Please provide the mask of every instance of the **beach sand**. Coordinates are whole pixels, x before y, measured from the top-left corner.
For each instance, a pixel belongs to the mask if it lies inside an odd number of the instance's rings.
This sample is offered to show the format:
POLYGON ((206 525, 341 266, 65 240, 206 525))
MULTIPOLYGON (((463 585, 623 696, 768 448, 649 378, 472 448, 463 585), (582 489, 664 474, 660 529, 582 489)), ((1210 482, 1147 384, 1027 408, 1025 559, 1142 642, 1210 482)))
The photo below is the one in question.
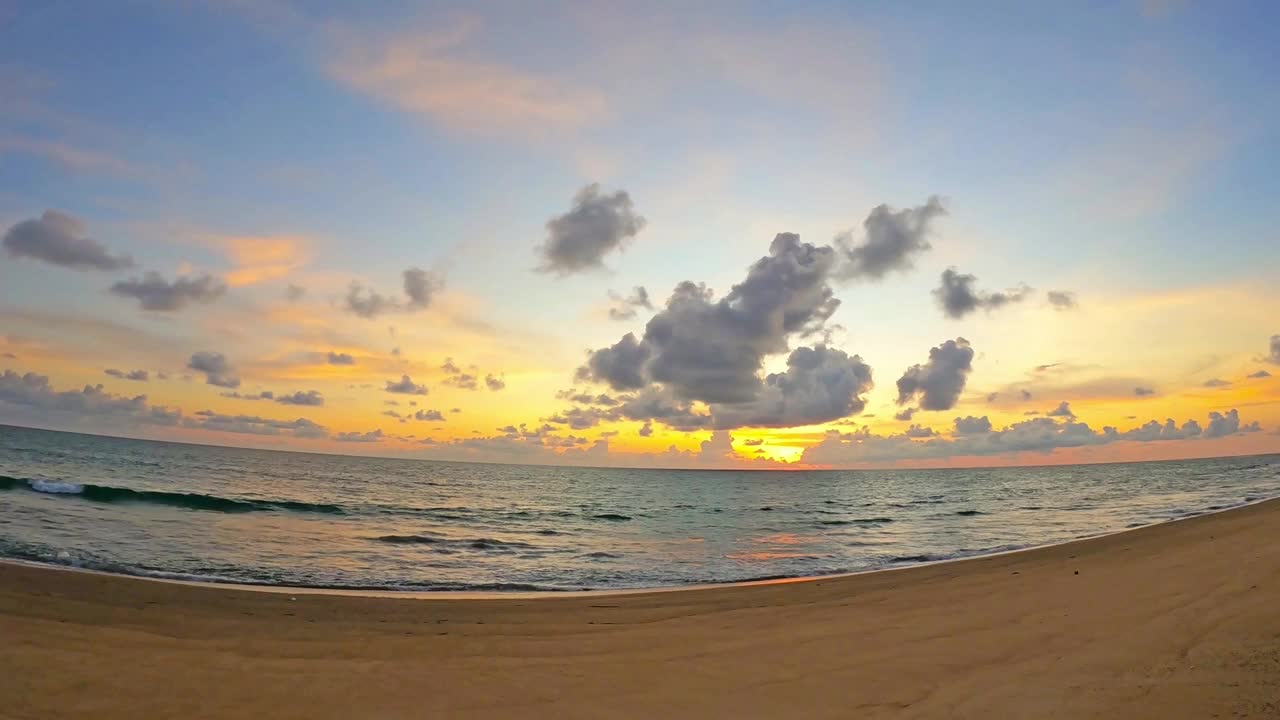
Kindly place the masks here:
POLYGON ((1056 547, 900 570, 800 582, 651 593, 503 599, 396 599, 318 594, 286 594, 186 585, 7 564, 0 565, 0 718, 644 718, 1193 718, 1280 717, 1280 500, 1226 512, 1056 547))

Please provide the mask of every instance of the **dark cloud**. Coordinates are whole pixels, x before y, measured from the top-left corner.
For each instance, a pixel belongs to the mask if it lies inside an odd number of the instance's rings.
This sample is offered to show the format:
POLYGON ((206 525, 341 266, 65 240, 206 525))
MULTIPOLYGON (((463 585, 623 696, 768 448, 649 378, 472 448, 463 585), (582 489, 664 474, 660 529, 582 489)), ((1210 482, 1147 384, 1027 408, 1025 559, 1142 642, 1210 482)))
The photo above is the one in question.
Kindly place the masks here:
POLYGON ((207 274, 197 278, 180 277, 169 283, 158 273, 149 271, 144 274, 141 279, 135 278, 115 283, 109 288, 109 292, 118 296, 139 300, 141 309, 148 311, 163 312, 171 312, 180 310, 193 303, 209 304, 225 295, 226 286, 207 274))
POLYGON ((1273 375, 1266 370, 1259 370, 1255 372, 1248 375, 1247 377, 1251 379, 1258 379, 1270 377, 1273 375))
POLYGON ((653 310, 653 306, 647 290, 642 286, 635 286, 630 296, 624 297, 611 291, 608 296, 617 304, 608 310, 611 319, 622 321, 634 319, 640 309, 653 310))
POLYGON ((494 391, 498 391, 503 390, 506 386, 505 379, 496 376, 492 374, 486 374, 484 381, 489 390, 494 391))
POLYGON ((123 371, 118 369, 110 368, 103 371, 106 375, 117 378, 127 380, 145 382, 149 380, 149 373, 145 370, 141 370, 123 371))
POLYGON ((971 371, 974 352, 967 340, 961 337, 954 340, 949 340, 930 350, 929 361, 923 365, 914 365, 906 370, 897 382, 898 395, 897 404, 904 405, 919 397, 919 409, 933 411, 950 409, 955 405, 971 371))
POLYGON ((1063 401, 1055 408, 1045 413, 1049 417, 1062 417, 1070 419, 1074 419, 1076 417, 1073 411, 1071 410, 1069 402, 1063 401))
POLYGON ((917 408, 907 408, 893 415, 895 420, 906 422, 911 420, 917 411, 917 408))
POLYGON ((930 428, 914 424, 912 424, 903 434, 910 438, 923 438, 935 436, 935 432, 930 428))
POLYGON ((1232 410, 1224 414, 1210 413, 1208 427, 1202 430, 1200 424, 1191 419, 1179 427, 1171 419, 1161 423, 1155 420, 1125 432, 1106 426, 1099 431, 1082 422, 1040 417, 1014 423, 1002 429, 968 434, 957 432, 953 438, 937 437, 917 439, 902 433, 894 435, 878 435, 865 428, 849 433, 829 431, 823 441, 806 449, 801 462, 814 464, 839 466, 859 463, 991 455, 1022 452, 1049 452, 1059 448, 1101 445, 1124 441, 1143 442, 1174 440, 1209 439, 1262 430, 1257 422, 1241 423, 1237 412, 1232 410))
POLYGON ((355 363, 354 357, 347 353, 340 353, 329 351, 326 356, 327 363, 331 365, 354 365, 355 363))
POLYGON ((992 424, 987 416, 978 417, 972 416, 967 416, 962 418, 958 417, 954 419, 954 432, 958 435, 975 435, 988 433, 992 431, 992 424))
POLYGON ((163 408, 154 408, 148 405, 145 394, 132 397, 114 395, 105 391, 102 385, 86 385, 80 390, 55 391, 52 387, 47 376, 30 373, 20 374, 11 370, 5 370, 0 376, 0 403, 24 407, 37 410, 66 413, 77 417, 114 417, 161 424, 172 424, 173 412, 163 408))
POLYGON ((1046 298, 1048 303, 1056 310, 1062 311, 1076 308, 1078 304, 1075 293, 1067 291, 1051 291, 1047 291, 1046 298))
POLYGON ((422 395, 428 394, 428 389, 423 385, 415 384, 407 374, 402 376, 401 381, 386 381, 385 388, 385 392, 399 394, 422 395))
POLYGON ((477 390, 479 386, 479 379, 475 375, 468 373, 462 373, 450 376, 441 381, 442 384, 469 390, 477 390))
POLYGON ((1135 395, 1140 397, 1149 396, 1156 394, 1156 390, 1152 388, 1139 386, 1135 387, 1133 391, 1135 395))
POLYGON ((986 395, 986 402, 991 403, 995 401, 999 396, 999 392, 991 392, 986 395))
POLYGON ((298 391, 290 394, 278 395, 274 398, 277 403, 290 405, 309 406, 324 406, 324 399, 321 393, 314 390, 309 391, 298 391))
POLYGON ((611 195, 601 195, 598 183, 583 187, 575 197, 570 211, 547 222, 548 239, 537 249, 543 261, 537 270, 564 275, 603 268, 603 258, 609 253, 622 248, 644 228, 645 220, 634 212, 632 200, 627 192, 620 190, 611 195))
POLYGON ((1232 382, 1218 378, 1213 378, 1204 382, 1202 386, 1209 388, 1217 388, 1230 386, 1232 382))
POLYGON ((1031 288, 1024 286, 1003 292, 991 293, 977 290, 973 287, 977 278, 970 274, 959 274, 955 268, 949 268, 941 274, 940 286, 932 291, 947 317, 959 319, 979 309, 991 310, 1024 300, 1031 292, 1031 288))
POLYGON ((260 435, 287 435, 302 438, 324 438, 328 436, 328 430, 323 426, 305 418, 297 418, 293 420, 281 420, 245 415, 225 415, 209 410, 201 410, 182 420, 183 427, 230 433, 260 435))
POLYGON ((1032 393, 1029 391, 1024 389, 1020 391, 1021 398, 1025 401, 1033 398, 1032 393))
POLYGON ((414 419, 421 421, 430 421, 443 422, 446 420, 443 414, 437 410, 419 410, 413 414, 414 419))
POLYGON ((444 287, 444 278, 437 273, 426 271, 416 267, 412 267, 403 271, 403 288, 408 300, 407 305, 408 309, 423 309, 429 306, 434 294, 444 287))
POLYGON ((851 231, 837 235, 833 241, 842 259, 836 276, 843 281, 862 278, 879 279, 891 271, 912 269, 915 256, 931 248, 928 239, 931 222, 947 213, 940 199, 935 196, 929 198, 925 205, 896 211, 884 204, 874 207, 863 223, 864 237, 860 244, 856 244, 851 231))
POLYGON ((1273 364, 1280 365, 1280 334, 1270 336, 1268 354, 1263 360, 1273 364))
POLYGON ((359 282, 352 282, 344 299, 345 310, 365 319, 372 319, 386 313, 400 310, 401 306, 395 299, 382 295, 374 290, 365 288, 359 282))
POLYGON ((205 351, 192 354, 186 367, 205 374, 207 384, 229 388, 239 387, 241 381, 231 364, 222 353, 205 351))
POLYGON ((369 443, 373 443, 380 442, 384 437, 384 432, 380 429, 375 430, 362 433, 357 431, 335 433, 333 439, 340 442, 369 443))
POLYGON ((678 399, 670 389, 654 385, 649 386, 634 394, 619 397, 620 403, 612 412, 623 418, 636 421, 657 420, 677 430, 688 431, 708 428, 712 423, 711 415, 695 412, 691 402, 678 399))
POLYGON ((651 422, 645 421, 641 428, 637 432, 639 436, 644 437, 650 437, 653 433, 653 428, 651 422))
POLYGON ((767 374, 761 390, 750 403, 711 404, 709 408, 716 428, 725 429, 744 427, 787 427, 817 424, 846 417, 861 412, 867 405, 862 395, 873 387, 872 370, 859 356, 850 356, 843 351, 821 345, 797 348, 788 356, 786 372, 767 374))
POLYGON ((620 413, 616 410, 607 410, 591 407, 575 407, 542 419, 543 422, 560 425, 567 425, 574 430, 580 430, 596 426, 604 421, 611 421, 619 419, 620 413))
POLYGON ((254 401, 265 400, 274 400, 276 395, 271 391, 265 391, 251 394, 247 393, 243 394, 237 391, 221 392, 220 396, 229 398, 254 401))
POLYGON ((44 212, 41 218, 22 221, 10 227, 3 237, 3 245, 8 255, 15 258, 25 257, 68 268, 110 271, 125 269, 133 266, 133 261, 127 256, 114 255, 98 242, 88 237, 85 224, 71 215, 52 209, 44 212))
POLYGON ((839 305, 827 281, 836 260, 833 249, 802 243, 795 234, 782 233, 773 240, 769 254, 752 265, 745 279, 717 302, 705 286, 686 281, 679 284, 663 309, 648 321, 642 341, 629 334, 612 347, 594 353, 579 377, 608 383, 616 390, 637 389, 651 382, 664 384, 680 399, 717 403, 751 402, 760 391, 763 383, 759 375, 765 356, 786 351, 790 335, 806 336, 818 331, 839 305))
POLYGON ((305 296, 306 290, 304 287, 291 283, 286 286, 285 293, 285 297, 288 302, 298 302, 305 296))

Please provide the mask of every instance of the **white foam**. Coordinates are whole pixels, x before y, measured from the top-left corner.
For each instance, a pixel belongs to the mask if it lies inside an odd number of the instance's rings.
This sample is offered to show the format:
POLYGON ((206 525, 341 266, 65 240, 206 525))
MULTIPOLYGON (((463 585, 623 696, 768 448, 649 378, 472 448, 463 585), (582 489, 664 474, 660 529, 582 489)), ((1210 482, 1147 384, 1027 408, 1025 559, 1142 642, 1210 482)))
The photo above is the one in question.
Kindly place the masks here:
POLYGON ((79 484, 65 482, 38 480, 33 480, 29 484, 32 489, 39 492, 59 494, 80 494, 83 490, 83 486, 79 484))

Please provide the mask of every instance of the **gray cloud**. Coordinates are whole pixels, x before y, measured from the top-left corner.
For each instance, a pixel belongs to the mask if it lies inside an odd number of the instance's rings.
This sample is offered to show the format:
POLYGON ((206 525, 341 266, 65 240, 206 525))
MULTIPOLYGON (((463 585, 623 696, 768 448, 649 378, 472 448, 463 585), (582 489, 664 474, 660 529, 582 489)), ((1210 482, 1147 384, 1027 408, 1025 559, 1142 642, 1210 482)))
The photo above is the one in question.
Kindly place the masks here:
POLYGON ((1191 419, 1179 427, 1171 419, 1161 423, 1154 420, 1125 432, 1109 426, 1095 431, 1087 423, 1044 417, 1039 417, 1014 423, 1002 429, 968 434, 957 432, 953 438, 935 437, 923 440, 914 439, 906 434, 878 435, 865 428, 850 433, 828 432, 823 441, 805 450, 801 461, 811 464, 841 466, 859 463, 993 455, 1020 452, 1049 452, 1059 448, 1101 445, 1124 441, 1149 442, 1173 440, 1209 439, 1262 430, 1257 422, 1241 424, 1237 411, 1231 410, 1225 414, 1209 413, 1209 428, 1202 430, 1200 424, 1191 419))
POLYGON ((319 391, 312 390, 308 391, 298 391, 290 394, 278 395, 273 399, 278 403, 289 405, 310 406, 324 406, 324 399, 322 395, 319 391))
POLYGON ((362 433, 357 431, 345 432, 341 432, 333 435, 333 439, 340 442, 369 443, 373 443, 380 442, 384 437, 384 432, 380 429, 375 430, 362 433))
POLYGON ((1218 378, 1213 378, 1204 382, 1202 386, 1209 388, 1218 388, 1230 386, 1232 382, 1218 378))
POLYGON ((917 408, 907 408, 893 415, 895 420, 906 422, 911 420, 917 411, 917 408))
POLYGON ((262 391, 258 393, 241 393, 237 391, 221 392, 220 396, 229 398, 254 401, 265 400, 274 400, 276 395, 271 391, 262 391))
POLYGON ((183 277, 176 278, 172 283, 166 282, 159 273, 149 271, 143 274, 142 278, 133 278, 115 283, 109 288, 109 292, 118 296, 139 300, 141 309, 148 311, 163 312, 171 312, 180 310, 193 303, 209 304, 225 295, 226 286, 207 274, 197 278, 183 277))
POLYGON ((1280 334, 1270 336, 1268 354, 1263 360, 1273 364, 1280 365, 1280 334))
POLYGON ((593 183, 581 189, 575 197, 570 211, 547 222, 548 239, 537 249, 543 261, 537 270, 564 275, 603 268, 603 258, 611 252, 621 249, 644 228, 646 220, 634 212, 632 200, 627 192, 620 190, 611 195, 602 195, 598 184, 593 183))
POLYGON ((479 386, 479 380, 476 375, 468 373, 462 373, 450 376, 441 381, 442 384, 468 390, 477 390, 479 386))
POLYGON ((52 387, 47 376, 30 373, 20 374, 11 370, 5 370, 0 376, 0 403, 38 410, 65 413, 78 419, 94 417, 113 417, 160 424, 173 424, 176 414, 166 409, 148 406, 145 394, 131 397, 114 395, 105 391, 102 385, 86 385, 80 390, 55 391, 52 387))
POLYGON ((1024 389, 1020 391, 1021 397, 1024 401, 1032 399, 1032 393, 1029 391, 1024 389))
POLYGON ((1067 291, 1051 291, 1047 291, 1046 298, 1048 303, 1056 310, 1062 311, 1076 308, 1078 304, 1075 293, 1067 291))
POLYGON ((430 305, 434 293, 444 287, 443 277, 436 273, 426 271, 416 267, 412 267, 403 271, 403 287, 408 300, 407 307, 411 309, 423 309, 430 305))
POLYGON ((354 365, 355 363, 354 357, 347 353, 340 353, 329 351, 326 356, 327 363, 331 365, 354 365))
POLYGON ((873 387, 872 370, 859 356, 850 356, 843 351, 821 345, 814 347, 799 347, 788 356, 786 372, 766 375, 761 391, 748 403, 711 404, 709 408, 717 429, 729 429, 741 427, 785 427, 810 425, 846 417, 863 411, 866 403, 862 395, 873 387))
POLYGON ((925 205, 896 211, 884 204, 874 207, 862 225, 865 233, 862 244, 856 244, 851 231, 838 234, 833 241, 843 260, 837 272, 838 279, 849 280, 863 278, 878 279, 895 270, 910 270, 913 266, 914 256, 931 249, 928 239, 931 222, 947 213, 940 199, 934 195, 928 199, 925 205))
POLYGON ((98 242, 88 237, 85 224, 71 215, 50 209, 44 212, 40 218, 22 221, 10 227, 3 237, 3 245, 8 255, 15 258, 25 257, 64 267, 83 270, 87 269, 109 271, 125 269, 133 266, 133 261, 127 256, 114 255, 98 242))
POLYGON ((492 374, 486 374, 484 381, 490 391, 498 391, 503 390, 506 386, 505 380, 492 374))
POLYGON ((407 374, 402 376, 401 381, 386 381, 385 388, 385 392, 400 394, 423 395, 428 394, 428 389, 423 385, 415 384, 407 374))
POLYGON ((897 381, 898 396, 896 401, 900 405, 904 405, 919 397, 919 409, 933 411, 950 409, 955 405, 971 371, 974 352, 967 340, 961 337, 954 340, 949 340, 930 350, 928 363, 921 365, 914 365, 907 369, 897 381))
POLYGON ((113 377, 127 380, 145 382, 149 380, 149 373, 145 370, 141 370, 123 371, 118 369, 110 368, 104 370, 104 374, 113 377))
POLYGON ((959 319, 979 309, 991 310, 1024 300, 1031 292, 1031 288, 1024 286, 1003 292, 992 293, 975 290, 973 286, 976 281, 975 275, 958 273, 955 268, 949 268, 941 274, 940 286, 932 291, 947 317, 959 319))
POLYGON ((644 437, 650 437, 653 433, 653 428, 651 422, 645 421, 641 428, 637 432, 639 436, 644 437))
POLYGON ((913 424, 903 433, 906 437, 913 438, 923 438, 935 436, 935 432, 931 428, 923 427, 919 425, 913 424))
POLYGON ((611 291, 608 296, 617 304, 609 309, 609 317, 614 320, 624 321, 633 319, 637 316, 640 309, 653 310, 653 306, 647 290, 642 286, 635 286, 631 295, 624 297, 611 291))
POLYGON ((239 387, 241 381, 228 360, 222 353, 205 351, 192 354, 186 367, 205 374, 207 384, 229 388, 239 387))
POLYGON ((305 296, 306 290, 304 287, 291 283, 286 286, 285 293, 285 297, 288 302, 298 302, 305 296))
POLYGON ((954 432, 958 435, 976 435, 988 433, 992 431, 992 424, 987 416, 978 417, 972 416, 967 416, 962 418, 958 417, 954 419, 954 432))
POLYGON ((352 282, 344 299, 344 306, 347 311, 366 319, 373 319, 385 313, 401 310, 401 306, 394 298, 390 298, 370 289, 364 288, 359 282, 352 282))
POLYGON ((182 425, 189 428, 241 434, 262 435, 284 435, 302 438, 324 438, 328 436, 328 430, 323 426, 305 418, 297 418, 293 420, 279 420, 247 415, 225 415, 209 410, 201 410, 182 420, 182 425))
POLYGON ((790 335, 806 336, 818 331, 839 305, 827 281, 836 259, 833 249, 802 243, 796 235, 783 232, 772 241, 769 254, 752 265, 745 279, 717 302, 705 286, 686 281, 678 285, 664 308, 648 321, 642 341, 629 333, 612 347, 594 352, 577 377, 607 383, 615 390, 637 389, 651 383, 662 383, 679 399, 715 403, 751 402, 763 387, 759 374, 765 356, 786 351, 790 335))
POLYGON ((1156 394, 1156 390, 1152 388, 1139 386, 1134 388, 1134 394, 1139 397, 1150 396, 1156 394))
POLYGON ((443 414, 437 410, 419 410, 413 414, 414 419, 421 421, 430 421, 443 422, 446 420, 443 414))
POLYGON ((1044 414, 1049 417, 1062 417, 1070 419, 1074 419, 1076 417, 1073 411, 1071 410, 1069 402, 1063 401, 1055 408, 1044 414))
POLYGON ((1255 372, 1248 375, 1247 377, 1251 379, 1258 379, 1270 377, 1273 375, 1266 370, 1259 370, 1255 372))

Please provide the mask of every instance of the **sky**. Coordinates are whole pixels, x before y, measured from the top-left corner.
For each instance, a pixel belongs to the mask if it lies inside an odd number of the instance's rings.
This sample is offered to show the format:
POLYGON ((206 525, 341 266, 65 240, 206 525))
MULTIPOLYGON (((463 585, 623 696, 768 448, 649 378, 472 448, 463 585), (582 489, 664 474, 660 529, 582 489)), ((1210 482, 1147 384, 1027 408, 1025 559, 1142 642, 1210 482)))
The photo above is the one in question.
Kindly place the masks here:
POLYGON ((948 3, 362 3, 208 0, 105 3, 0 1, 0 423, 184 442, 429 459, 611 466, 787 469, 1014 465, 1145 460, 1280 452, 1280 106, 1273 2, 948 3))

